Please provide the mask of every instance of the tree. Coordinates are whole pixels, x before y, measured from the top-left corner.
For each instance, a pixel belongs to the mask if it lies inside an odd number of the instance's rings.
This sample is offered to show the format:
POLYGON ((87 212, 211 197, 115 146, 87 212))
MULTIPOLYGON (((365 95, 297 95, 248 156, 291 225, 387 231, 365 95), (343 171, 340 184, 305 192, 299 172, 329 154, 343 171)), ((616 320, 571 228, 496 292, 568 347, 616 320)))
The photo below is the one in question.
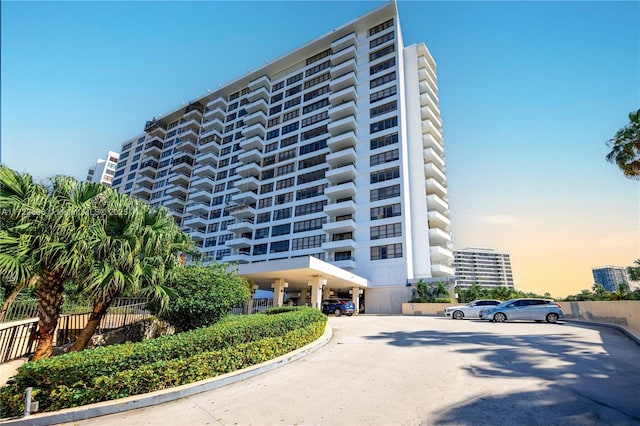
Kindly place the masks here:
MULTIPOLYGON (((184 331, 213 324, 218 321, 231 310, 250 298, 250 292, 248 282, 236 273, 227 271, 226 265, 214 263, 208 266, 195 265, 178 268, 174 277, 167 282, 173 293, 168 308, 163 312, 159 312, 159 318, 165 320, 175 327, 177 331, 184 331)), ((158 311, 156 304, 151 304, 152 311, 158 311)))
POLYGON ((607 154, 606 159, 610 162, 616 164, 627 178, 632 179, 640 179, 640 109, 629 114, 630 123, 618 131, 614 137, 607 141, 607 145, 611 147, 611 151, 607 154))
POLYGON ((489 293, 490 297, 501 300, 507 300, 513 297, 513 291, 510 289, 506 287, 496 287, 491 289, 489 293))
POLYGON ((137 199, 109 190, 106 194, 96 219, 103 225, 95 228, 91 238, 94 262, 91 280, 81 289, 93 299, 93 308, 87 323, 72 346, 71 351, 79 351, 85 348, 114 300, 126 292, 136 295, 146 296, 156 301, 161 310, 167 307, 170 292, 164 285, 165 280, 180 263, 179 254, 185 252, 190 252, 194 250, 192 239, 179 229, 169 211, 164 208, 154 209, 137 199))
POLYGON ((628 275, 629 280, 632 281, 640 281, 640 259, 636 259, 633 264, 635 265, 629 266, 626 268, 628 275))
POLYGON ((69 177, 57 176, 46 186, 34 183, 28 174, 21 175, 4 166, 0 166, 0 207, 2 214, 0 233, 0 273, 5 279, 10 278, 20 285, 33 284, 38 301, 38 319, 37 345, 32 360, 49 357, 53 350, 53 341, 63 299, 64 283, 72 278, 80 284, 89 277, 92 255, 88 241, 91 229, 96 225, 93 214, 97 197, 106 188, 100 184, 87 182, 78 182, 69 177))
POLYGON ((484 298, 488 297, 488 290, 480 285, 476 282, 467 288, 461 287, 457 289, 459 300, 460 302, 467 303, 471 302, 475 300, 484 298))

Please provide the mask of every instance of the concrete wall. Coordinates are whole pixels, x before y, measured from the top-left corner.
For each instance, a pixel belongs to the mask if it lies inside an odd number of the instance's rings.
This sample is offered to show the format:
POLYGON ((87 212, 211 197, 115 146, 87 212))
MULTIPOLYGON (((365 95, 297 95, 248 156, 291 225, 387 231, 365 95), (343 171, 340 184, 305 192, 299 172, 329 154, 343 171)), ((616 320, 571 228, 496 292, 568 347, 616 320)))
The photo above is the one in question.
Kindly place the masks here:
POLYGON ((444 308, 451 306, 458 306, 461 304, 451 303, 402 303, 402 315, 421 315, 440 316, 444 316, 444 308))
POLYGON ((365 289, 365 313, 370 314, 384 314, 389 315, 402 313, 401 305, 405 302, 411 299, 411 288, 403 286, 391 286, 389 287, 373 287, 365 289))
POLYGON ((590 322, 612 324, 626 326, 637 332, 640 332, 640 301, 584 301, 576 302, 560 301, 559 303, 565 313, 567 319, 572 319, 590 322))

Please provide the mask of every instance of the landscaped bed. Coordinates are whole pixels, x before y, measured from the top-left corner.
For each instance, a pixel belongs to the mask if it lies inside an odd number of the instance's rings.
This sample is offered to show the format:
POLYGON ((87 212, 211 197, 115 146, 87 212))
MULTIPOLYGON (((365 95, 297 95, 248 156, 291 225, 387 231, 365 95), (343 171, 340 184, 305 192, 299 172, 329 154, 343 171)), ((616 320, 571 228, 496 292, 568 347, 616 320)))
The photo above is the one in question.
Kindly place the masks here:
POLYGON ((323 334, 326 323, 326 316, 316 309, 304 307, 287 307, 273 309, 262 314, 246 316, 229 316, 212 326, 157 339, 111 346, 67 354, 24 364, 19 368, 15 384, 0 388, 0 418, 20 416, 24 409, 24 392, 27 387, 33 387, 32 399, 39 401, 39 412, 52 411, 131 396, 173 387, 206 379, 263 362, 285 354, 312 342, 323 334))

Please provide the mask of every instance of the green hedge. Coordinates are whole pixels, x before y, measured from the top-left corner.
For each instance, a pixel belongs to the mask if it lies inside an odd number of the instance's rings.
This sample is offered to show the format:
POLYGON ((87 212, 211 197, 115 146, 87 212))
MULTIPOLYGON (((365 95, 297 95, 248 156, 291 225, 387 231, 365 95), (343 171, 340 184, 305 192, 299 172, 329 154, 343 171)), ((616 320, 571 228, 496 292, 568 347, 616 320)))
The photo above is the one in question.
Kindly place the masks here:
POLYGON ((322 336, 327 318, 317 310, 303 307, 289 310, 276 315, 231 316, 210 327, 134 344, 117 345, 75 353, 24 364, 16 377, 16 384, 0 388, 0 417, 19 415, 23 409, 22 391, 29 386, 34 388, 33 399, 39 401, 41 411, 51 411, 163 389, 212 377, 268 360, 291 351, 315 340, 322 336))

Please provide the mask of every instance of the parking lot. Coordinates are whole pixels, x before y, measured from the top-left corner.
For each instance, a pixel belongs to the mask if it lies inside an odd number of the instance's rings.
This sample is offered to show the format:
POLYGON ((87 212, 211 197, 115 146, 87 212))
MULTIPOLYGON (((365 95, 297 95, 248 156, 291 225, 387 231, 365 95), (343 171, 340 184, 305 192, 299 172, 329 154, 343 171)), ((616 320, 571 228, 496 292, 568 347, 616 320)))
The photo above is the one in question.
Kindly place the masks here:
POLYGON ((302 359, 270 372, 222 388, 161 405, 75 423, 98 425, 202 425, 206 424, 243 425, 600 425, 640 425, 640 346, 616 329, 601 327, 587 327, 570 323, 553 324, 529 322, 499 324, 472 320, 457 321, 444 318, 408 316, 364 316, 329 318, 335 336, 326 346, 302 359))

